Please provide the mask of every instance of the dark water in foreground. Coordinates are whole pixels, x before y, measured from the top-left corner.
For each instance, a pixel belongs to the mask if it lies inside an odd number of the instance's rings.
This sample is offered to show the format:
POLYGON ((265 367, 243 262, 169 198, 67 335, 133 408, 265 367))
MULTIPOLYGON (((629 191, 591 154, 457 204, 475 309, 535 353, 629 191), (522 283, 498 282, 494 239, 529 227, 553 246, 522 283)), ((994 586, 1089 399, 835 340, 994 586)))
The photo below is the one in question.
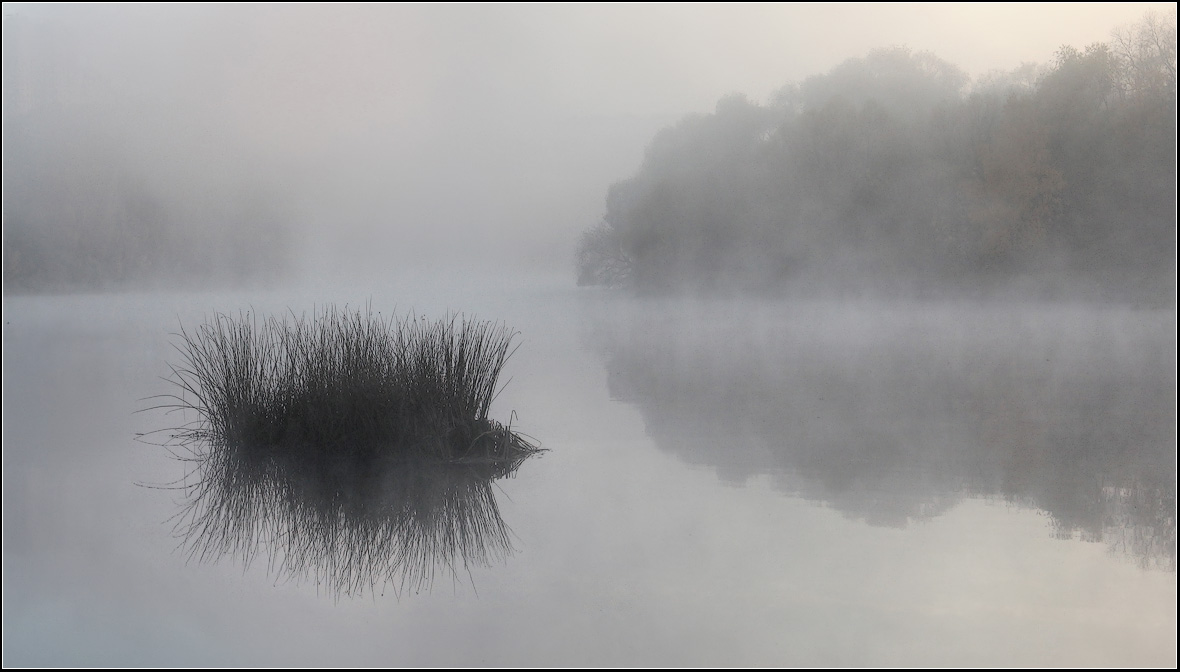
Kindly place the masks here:
POLYGON ((377 287, 269 295, 195 294, 9 298, 4 303, 4 660, 7 665, 1088 665, 1174 665, 1176 653, 1175 492, 1176 418, 1176 313, 1096 306, 705 302, 638 300, 568 287, 568 281, 393 279, 377 287), (439 316, 448 309, 505 321, 522 333, 492 412, 551 449, 496 485, 500 513, 514 533, 515 554, 500 563, 437 575, 429 590, 399 592, 396 586, 337 601, 313 583, 268 573, 264 562, 187 563, 165 521, 178 510, 177 493, 136 486, 179 479, 183 466, 133 436, 171 421, 136 411, 143 397, 167 391, 168 332, 216 310, 278 311, 369 300, 375 309, 439 316))

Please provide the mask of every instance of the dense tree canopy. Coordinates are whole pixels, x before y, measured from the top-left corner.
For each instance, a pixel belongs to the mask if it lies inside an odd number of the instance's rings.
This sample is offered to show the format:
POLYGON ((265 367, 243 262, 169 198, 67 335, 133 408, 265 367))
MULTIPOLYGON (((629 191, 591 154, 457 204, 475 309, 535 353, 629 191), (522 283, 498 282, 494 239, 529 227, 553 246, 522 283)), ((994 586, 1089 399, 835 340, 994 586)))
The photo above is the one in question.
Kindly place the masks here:
POLYGON ((637 175, 610 188, 604 220, 584 236, 577 256, 581 284, 630 285, 643 292, 661 290, 922 293, 929 291, 980 292, 1016 287, 1043 295, 1171 301, 1175 285, 1176 81, 1175 24, 1150 15, 1137 26, 1119 31, 1109 44, 1062 48, 1048 68, 1028 66, 986 78, 970 88, 963 72, 932 55, 899 48, 878 50, 782 90, 764 107, 735 95, 722 100, 713 114, 688 118, 654 138, 637 175))

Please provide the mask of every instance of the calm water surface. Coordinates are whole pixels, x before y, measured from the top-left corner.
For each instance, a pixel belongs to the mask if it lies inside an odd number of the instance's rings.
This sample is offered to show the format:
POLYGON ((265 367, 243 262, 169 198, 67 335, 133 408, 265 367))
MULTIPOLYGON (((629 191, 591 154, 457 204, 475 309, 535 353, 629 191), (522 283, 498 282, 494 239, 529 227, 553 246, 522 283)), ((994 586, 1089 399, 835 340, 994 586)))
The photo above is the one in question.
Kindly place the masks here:
POLYGON ((637 299, 569 287, 568 279, 456 278, 452 276, 303 291, 7 298, 4 302, 4 658, 6 665, 1175 665, 1176 655, 1176 313, 1090 306, 736 302, 637 299), (526 463, 515 478, 498 481, 501 513, 514 532, 515 554, 502 563, 441 576, 417 594, 390 586, 359 598, 336 599, 312 583, 269 574, 264 563, 187 563, 166 521, 178 510, 177 492, 138 486, 174 481, 184 467, 134 435, 170 424, 157 414, 135 414, 144 397, 171 391, 160 379, 175 358, 168 332, 218 311, 302 312, 318 305, 368 302, 374 310, 440 317, 449 310, 507 322, 522 334, 492 411, 551 450, 526 463))

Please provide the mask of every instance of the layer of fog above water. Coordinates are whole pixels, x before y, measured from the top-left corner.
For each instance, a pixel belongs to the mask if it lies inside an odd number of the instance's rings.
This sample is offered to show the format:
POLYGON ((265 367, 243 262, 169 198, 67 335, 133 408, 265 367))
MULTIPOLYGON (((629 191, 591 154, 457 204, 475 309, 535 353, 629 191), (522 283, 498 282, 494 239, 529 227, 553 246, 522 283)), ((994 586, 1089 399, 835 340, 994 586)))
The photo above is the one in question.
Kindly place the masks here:
POLYGON ((655 300, 571 287, 568 279, 439 275, 269 293, 145 294, 4 298, 4 659, 5 665, 924 665, 1169 666, 1176 657, 1175 489, 1176 313, 1084 305, 799 303, 655 300), (448 310, 506 322, 522 334, 492 411, 551 450, 497 485, 502 515, 515 533, 516 554, 502 564, 436 579, 430 591, 333 599, 312 585, 268 576, 264 563, 187 564, 165 521, 177 511, 176 493, 136 486, 175 480, 184 467, 133 435, 167 423, 153 414, 133 414, 147 396, 170 391, 160 379, 175 356, 167 333, 218 311, 300 312, 329 303, 365 303, 375 310, 438 317, 448 310))

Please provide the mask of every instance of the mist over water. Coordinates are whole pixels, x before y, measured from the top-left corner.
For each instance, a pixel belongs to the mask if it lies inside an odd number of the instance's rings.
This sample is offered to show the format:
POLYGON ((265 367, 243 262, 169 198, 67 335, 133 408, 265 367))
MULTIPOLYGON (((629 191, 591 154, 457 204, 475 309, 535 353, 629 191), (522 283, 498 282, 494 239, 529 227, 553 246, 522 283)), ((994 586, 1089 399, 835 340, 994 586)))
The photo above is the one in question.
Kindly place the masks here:
POLYGON ((633 299, 534 276, 486 288, 486 278, 413 275, 375 287, 373 311, 441 315, 450 307, 502 319, 522 334, 491 412, 550 449, 493 488, 503 522, 511 531, 512 555, 452 576, 444 571, 419 593, 379 587, 367 598, 335 600, 323 585, 267 570, 266 552, 245 571, 236 558, 191 562, 166 522, 184 503, 175 493, 136 486, 179 479, 187 468, 156 448, 134 441, 135 433, 177 424, 175 419, 136 413, 146 396, 164 392, 174 323, 195 324, 215 310, 244 307, 275 315, 357 295, 361 288, 8 298, 5 307, 5 470, 6 656, 15 661, 349 662, 557 664, 572 659, 598 663, 869 662, 1162 662, 1174 654, 1175 326, 1172 312, 1066 306, 936 306, 633 299), (981 633, 1005 646, 980 648, 981 633))
POLYGON ((656 445, 687 462, 715 467, 720 480, 738 485, 766 473, 783 492, 817 501, 868 524, 903 527, 939 516, 969 496, 995 497, 1048 512, 1059 535, 1106 541, 1145 565, 1175 568, 1175 318, 1173 312, 1040 304, 797 303, 713 301, 632 304, 621 321, 597 320, 590 342, 604 356, 611 397, 637 406, 656 445))
MULTIPOLYGON (((1055 137, 1034 113, 1071 108, 1032 97, 1066 43, 1086 65, 1102 60, 1084 48, 1168 5, 607 7, 553 6, 46 6, 4 5, 4 661, 5 665, 658 666, 1162 666, 1176 657, 1176 371, 1174 172, 1114 176, 1078 160, 1067 189, 1044 153, 1166 163, 1167 142, 1143 149, 1132 114, 1096 112, 1055 137), (516 333, 488 414, 546 450, 511 469, 318 469, 318 451, 251 481, 249 460, 223 462, 230 537, 212 527, 199 554, 175 526, 187 492, 150 487, 185 482, 194 469, 141 435, 198 419, 151 408, 153 395, 175 393, 176 334, 221 314, 298 319, 333 306, 430 324, 456 314, 516 333), (871 72, 941 76, 932 90, 840 89, 871 72), (1083 198, 1108 193, 1152 195, 1127 208, 1083 198), (921 126, 930 110, 946 112, 939 136, 921 126), (1002 127, 991 146, 966 131, 1002 127), (1115 117, 1120 135, 1088 134, 1115 117), (421 529, 413 547, 389 530, 421 529)), ((1163 118, 1127 89, 1096 108, 1163 118)))

